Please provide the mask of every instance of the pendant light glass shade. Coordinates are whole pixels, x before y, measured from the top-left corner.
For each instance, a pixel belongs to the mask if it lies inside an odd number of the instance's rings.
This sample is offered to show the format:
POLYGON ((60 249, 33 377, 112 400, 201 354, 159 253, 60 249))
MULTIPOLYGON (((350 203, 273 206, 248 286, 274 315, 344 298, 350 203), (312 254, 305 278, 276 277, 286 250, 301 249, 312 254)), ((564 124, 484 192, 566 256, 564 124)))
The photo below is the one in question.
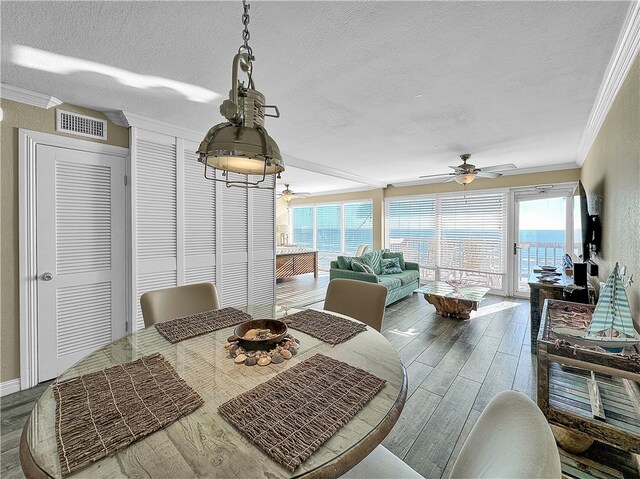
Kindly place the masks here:
POLYGON ((217 125, 213 128, 202 143, 198 152, 206 155, 207 166, 229 172, 256 175, 273 175, 284 171, 284 164, 277 144, 266 132, 266 130, 243 126, 234 126, 228 123, 217 125))

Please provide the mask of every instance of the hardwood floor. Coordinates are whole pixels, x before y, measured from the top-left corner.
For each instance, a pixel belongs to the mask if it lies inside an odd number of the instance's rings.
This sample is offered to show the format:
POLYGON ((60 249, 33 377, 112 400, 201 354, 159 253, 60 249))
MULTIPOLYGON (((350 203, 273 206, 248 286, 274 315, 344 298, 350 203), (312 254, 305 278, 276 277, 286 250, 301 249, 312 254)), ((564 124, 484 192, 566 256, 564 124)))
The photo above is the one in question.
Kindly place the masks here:
MULTIPOLYGON (((484 407, 498 392, 509 389, 519 390, 535 399, 535 356, 530 355, 529 338, 529 303, 524 300, 488 295, 469 321, 437 317, 434 309, 421 295, 415 294, 387 307, 382 334, 395 346, 407 369, 409 381, 408 399, 399 421, 382 444, 426 478, 447 478, 463 444, 484 407)), ((18 459, 18 447, 21 430, 35 402, 48 384, 30 389, 0 399, 1 421, 1 441, 0 474, 2 478, 23 478, 18 459)), ((601 479, 613 477, 635 478, 639 477, 628 458, 621 458, 618 450, 599 445, 591 448, 581 459, 563 453, 563 470, 575 477, 597 477, 601 479), (584 473, 584 462, 597 471, 597 475, 584 473), (616 463, 615 470, 609 468, 616 463)), ((308 275, 285 279, 277 285, 277 303, 283 306, 305 306, 322 308, 328 280, 327 273, 320 273, 318 278, 308 275)))

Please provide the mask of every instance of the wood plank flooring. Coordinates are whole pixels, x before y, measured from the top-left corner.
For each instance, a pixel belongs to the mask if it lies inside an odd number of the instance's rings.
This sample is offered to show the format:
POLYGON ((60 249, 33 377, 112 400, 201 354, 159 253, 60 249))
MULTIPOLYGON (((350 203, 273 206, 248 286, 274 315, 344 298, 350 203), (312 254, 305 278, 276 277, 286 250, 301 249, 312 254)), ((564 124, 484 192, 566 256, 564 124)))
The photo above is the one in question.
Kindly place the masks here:
MULTIPOLYGON (((395 347, 407 368, 409 382, 408 399, 399 421, 382 444, 426 478, 447 478, 465 440, 486 404, 501 390, 516 389, 535 399, 535 356, 530 355, 529 336, 529 302, 519 299, 487 296, 469 321, 437 317, 433 307, 425 301, 422 295, 415 294, 387 307, 382 333, 395 347)), ((0 474, 3 478, 22 478, 17 449, 22 427, 33 405, 47 384, 0 399, 1 441, 0 474)), ((321 272, 318 278, 308 275, 285 279, 276 286, 278 304, 284 306, 306 306, 322 308, 329 275, 321 272)), ((598 449, 591 448, 587 453, 593 467, 614 462, 616 450, 604 446, 598 449)), ((563 457, 563 469, 575 472, 575 457, 567 455, 563 457)), ((626 464, 617 468, 624 478, 639 477, 626 464)), ((603 465, 602 471, 611 471, 603 465)), ((612 477, 603 473, 600 477, 612 477)))

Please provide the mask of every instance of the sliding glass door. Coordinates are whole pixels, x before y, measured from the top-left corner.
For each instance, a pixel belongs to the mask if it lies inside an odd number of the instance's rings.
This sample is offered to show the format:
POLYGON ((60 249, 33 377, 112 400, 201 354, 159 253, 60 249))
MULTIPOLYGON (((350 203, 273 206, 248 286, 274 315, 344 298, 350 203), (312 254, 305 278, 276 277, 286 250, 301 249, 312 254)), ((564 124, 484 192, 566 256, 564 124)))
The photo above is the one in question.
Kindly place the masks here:
POLYGON ((514 262, 514 282, 513 289, 516 296, 528 296, 529 292, 528 280, 536 266, 562 266, 562 259, 565 253, 573 251, 573 192, 569 189, 557 191, 537 193, 525 192, 515 194, 515 219, 514 223, 515 231, 513 248, 514 262))

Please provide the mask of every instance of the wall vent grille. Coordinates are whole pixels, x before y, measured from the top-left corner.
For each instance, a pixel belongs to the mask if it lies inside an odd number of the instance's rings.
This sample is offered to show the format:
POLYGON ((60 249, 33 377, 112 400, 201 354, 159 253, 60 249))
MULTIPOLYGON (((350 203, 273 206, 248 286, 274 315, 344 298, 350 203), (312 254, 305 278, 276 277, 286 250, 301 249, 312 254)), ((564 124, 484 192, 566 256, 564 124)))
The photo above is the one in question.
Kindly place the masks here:
POLYGON ((87 116, 58 109, 56 109, 56 131, 103 140, 107 140, 107 121, 87 116))

